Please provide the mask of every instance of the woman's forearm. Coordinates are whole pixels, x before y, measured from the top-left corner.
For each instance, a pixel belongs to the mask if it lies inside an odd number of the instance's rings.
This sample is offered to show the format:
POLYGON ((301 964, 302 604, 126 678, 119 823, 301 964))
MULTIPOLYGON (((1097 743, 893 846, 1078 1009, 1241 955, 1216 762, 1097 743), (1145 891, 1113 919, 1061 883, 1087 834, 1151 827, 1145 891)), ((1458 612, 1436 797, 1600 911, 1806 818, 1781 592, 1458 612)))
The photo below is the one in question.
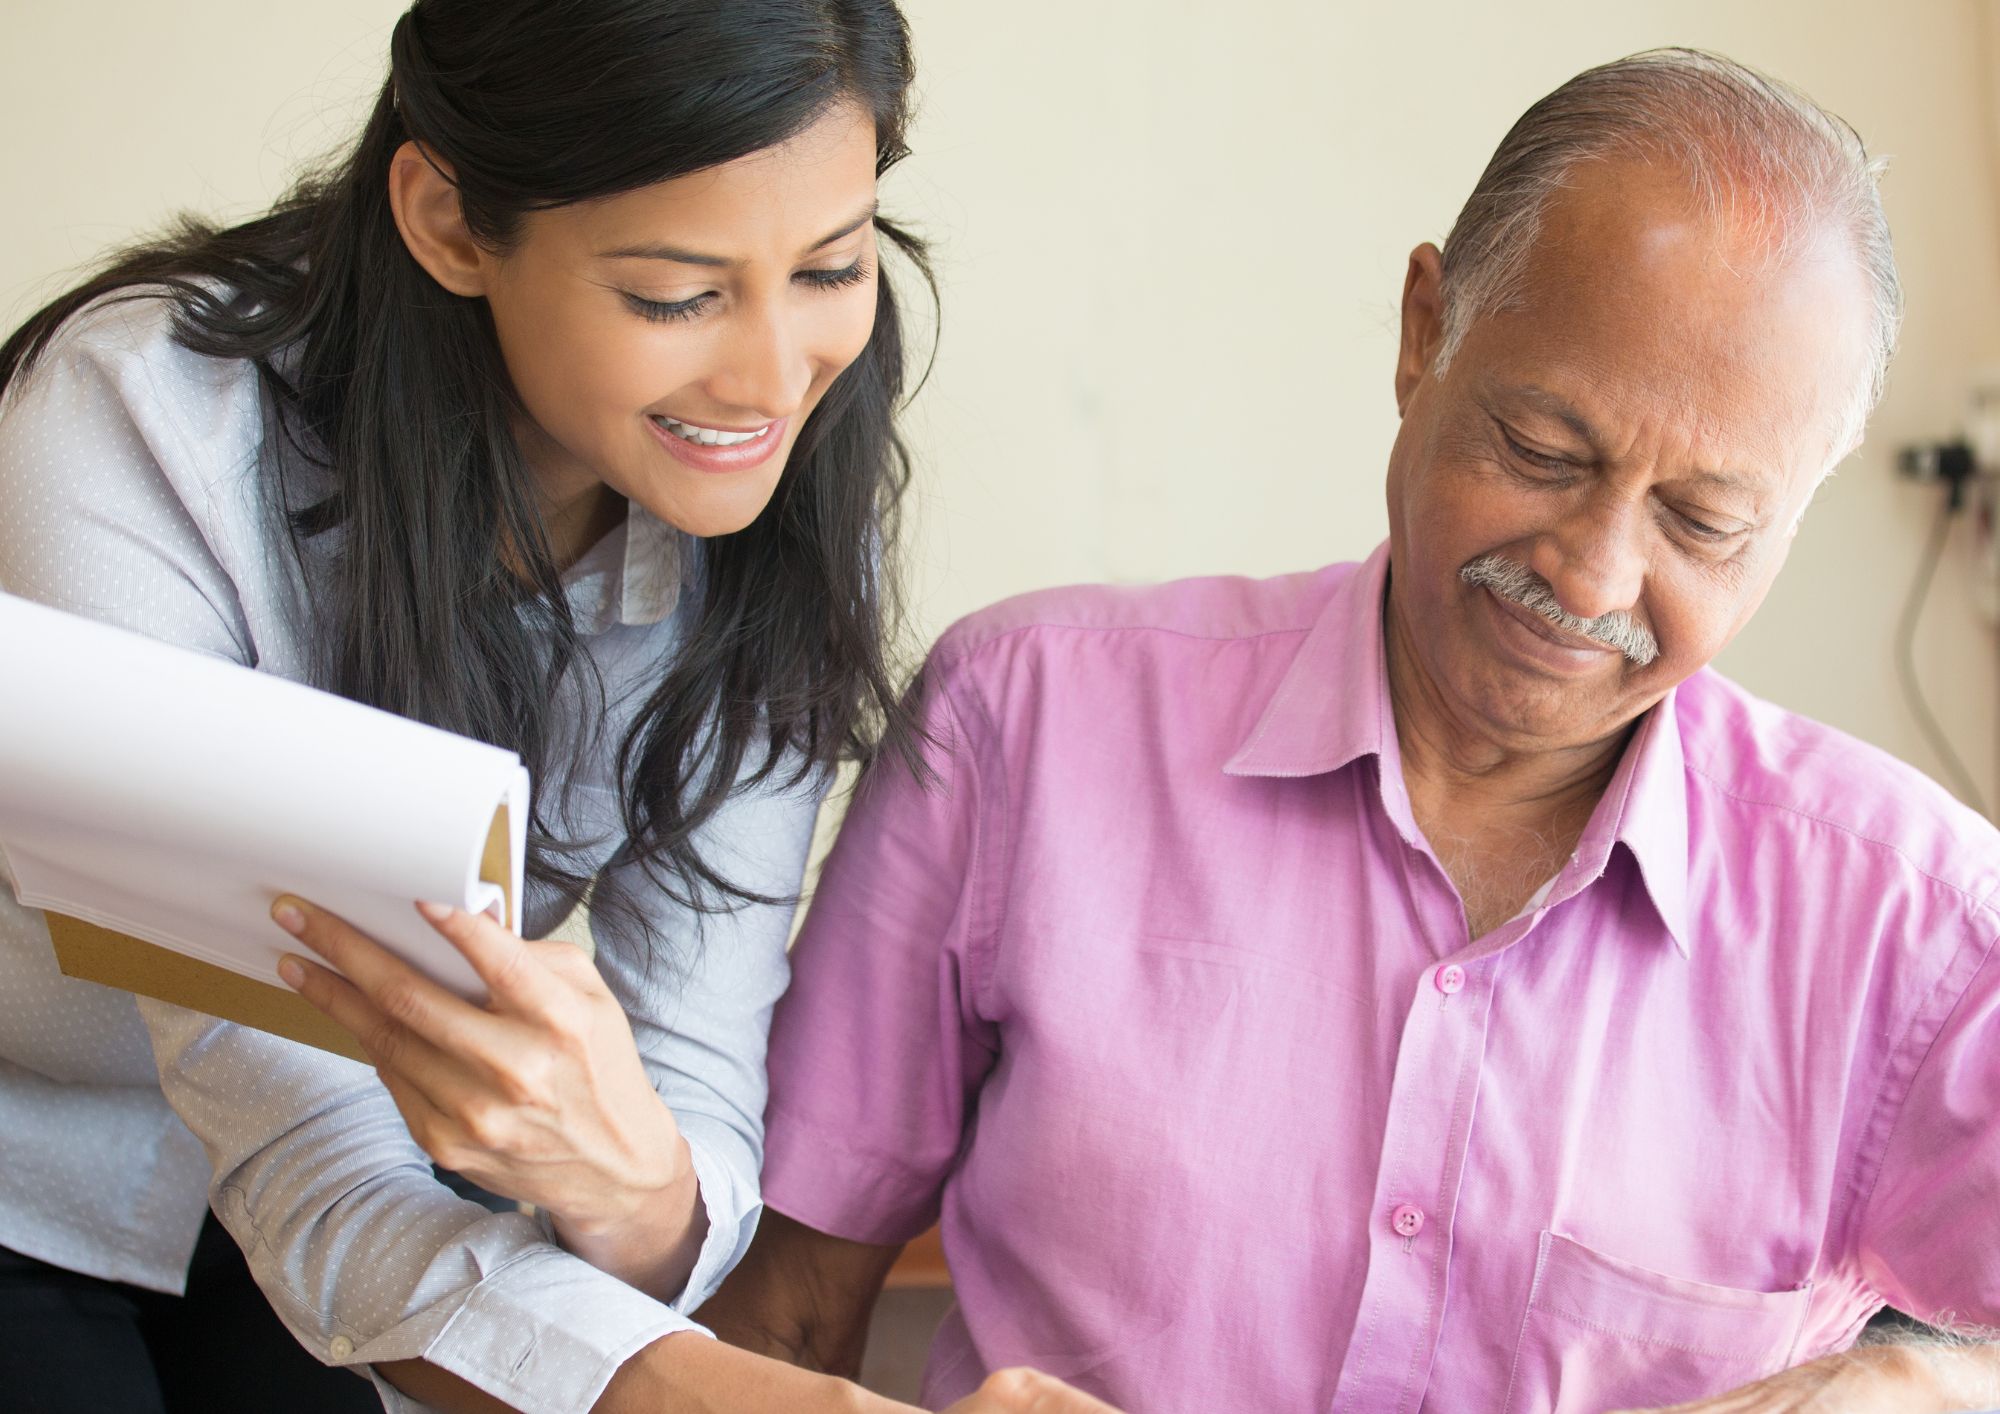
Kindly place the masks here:
POLYGON ((681 1414, 856 1414, 915 1414, 911 1407, 870 1393, 845 1380, 804 1370, 692 1332, 679 1332, 656 1340, 624 1363, 593 1407, 592 1414, 658 1414, 665 1409, 681 1414))
MULTIPOLYGON (((910 1406, 869 1393, 844 1380, 803 1370, 723 1343, 697 1332, 683 1331, 660 1337, 628 1358, 591 1407, 592 1414, 750 1414, 917 1414, 910 1406)), ((512 1407, 457 1376, 419 1359, 377 1365, 376 1370, 404 1393, 435 1408, 459 1414, 511 1414, 512 1407)))

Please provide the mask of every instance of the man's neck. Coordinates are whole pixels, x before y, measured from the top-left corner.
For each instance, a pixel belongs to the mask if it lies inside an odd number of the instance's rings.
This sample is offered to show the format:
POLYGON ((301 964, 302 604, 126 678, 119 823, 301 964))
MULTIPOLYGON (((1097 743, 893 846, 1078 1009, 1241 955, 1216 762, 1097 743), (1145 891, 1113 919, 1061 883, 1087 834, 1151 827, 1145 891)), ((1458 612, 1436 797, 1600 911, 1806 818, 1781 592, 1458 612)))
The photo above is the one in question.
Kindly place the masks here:
POLYGON ((1544 746, 1500 739, 1484 724, 1467 719, 1427 676, 1393 614, 1385 611, 1385 641, 1390 693, 1404 782, 1415 821, 1459 892, 1472 939, 1511 919, 1568 859, 1617 768, 1632 730, 1630 723, 1599 741, 1544 746))

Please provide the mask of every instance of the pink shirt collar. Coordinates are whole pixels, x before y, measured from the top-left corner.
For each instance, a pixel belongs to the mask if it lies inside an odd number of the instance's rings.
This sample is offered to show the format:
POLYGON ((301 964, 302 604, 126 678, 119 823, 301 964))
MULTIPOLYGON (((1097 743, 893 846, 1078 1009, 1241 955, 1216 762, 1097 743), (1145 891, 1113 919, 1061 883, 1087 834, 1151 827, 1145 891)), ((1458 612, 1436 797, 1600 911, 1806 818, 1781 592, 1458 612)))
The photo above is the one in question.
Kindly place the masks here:
MULTIPOLYGON (((1299 777, 1334 772, 1370 755, 1377 757, 1383 808, 1409 845, 1427 850, 1413 817, 1403 778, 1387 678, 1382 609, 1389 568, 1389 547, 1386 541, 1331 596, 1244 742, 1222 768, 1231 776, 1299 777), (1356 679, 1373 685, 1373 691, 1352 691, 1356 679)), ((1642 719, 1569 864, 1559 875, 1547 901, 1559 902, 1605 872, 1613 845, 1623 843, 1634 856, 1656 911, 1682 957, 1689 956, 1687 877, 1689 849, 1685 758, 1676 716, 1676 693, 1672 690, 1642 719)))

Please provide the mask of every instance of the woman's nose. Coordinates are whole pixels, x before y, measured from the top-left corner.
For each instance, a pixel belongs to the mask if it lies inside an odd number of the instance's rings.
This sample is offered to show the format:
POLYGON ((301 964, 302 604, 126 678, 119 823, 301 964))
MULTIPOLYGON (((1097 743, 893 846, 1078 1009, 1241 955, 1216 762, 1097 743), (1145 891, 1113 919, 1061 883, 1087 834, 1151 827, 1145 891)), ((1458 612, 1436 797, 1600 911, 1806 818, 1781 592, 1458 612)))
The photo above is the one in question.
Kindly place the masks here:
POLYGON ((717 349, 717 364, 707 381, 709 394, 719 406, 737 408, 768 422, 791 414, 801 405, 812 380, 811 362, 781 310, 743 310, 717 349))

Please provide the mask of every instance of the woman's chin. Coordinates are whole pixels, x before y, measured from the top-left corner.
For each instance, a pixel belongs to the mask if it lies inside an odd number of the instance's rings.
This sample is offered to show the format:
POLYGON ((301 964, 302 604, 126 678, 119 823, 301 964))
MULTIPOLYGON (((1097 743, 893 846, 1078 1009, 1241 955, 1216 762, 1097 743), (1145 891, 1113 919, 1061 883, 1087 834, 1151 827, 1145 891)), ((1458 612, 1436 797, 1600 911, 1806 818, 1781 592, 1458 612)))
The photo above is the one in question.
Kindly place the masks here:
POLYGON ((748 527, 763 513, 776 489, 776 475, 748 478, 736 483, 658 489, 630 497, 631 503, 679 530, 699 538, 710 538, 736 533, 748 527))

